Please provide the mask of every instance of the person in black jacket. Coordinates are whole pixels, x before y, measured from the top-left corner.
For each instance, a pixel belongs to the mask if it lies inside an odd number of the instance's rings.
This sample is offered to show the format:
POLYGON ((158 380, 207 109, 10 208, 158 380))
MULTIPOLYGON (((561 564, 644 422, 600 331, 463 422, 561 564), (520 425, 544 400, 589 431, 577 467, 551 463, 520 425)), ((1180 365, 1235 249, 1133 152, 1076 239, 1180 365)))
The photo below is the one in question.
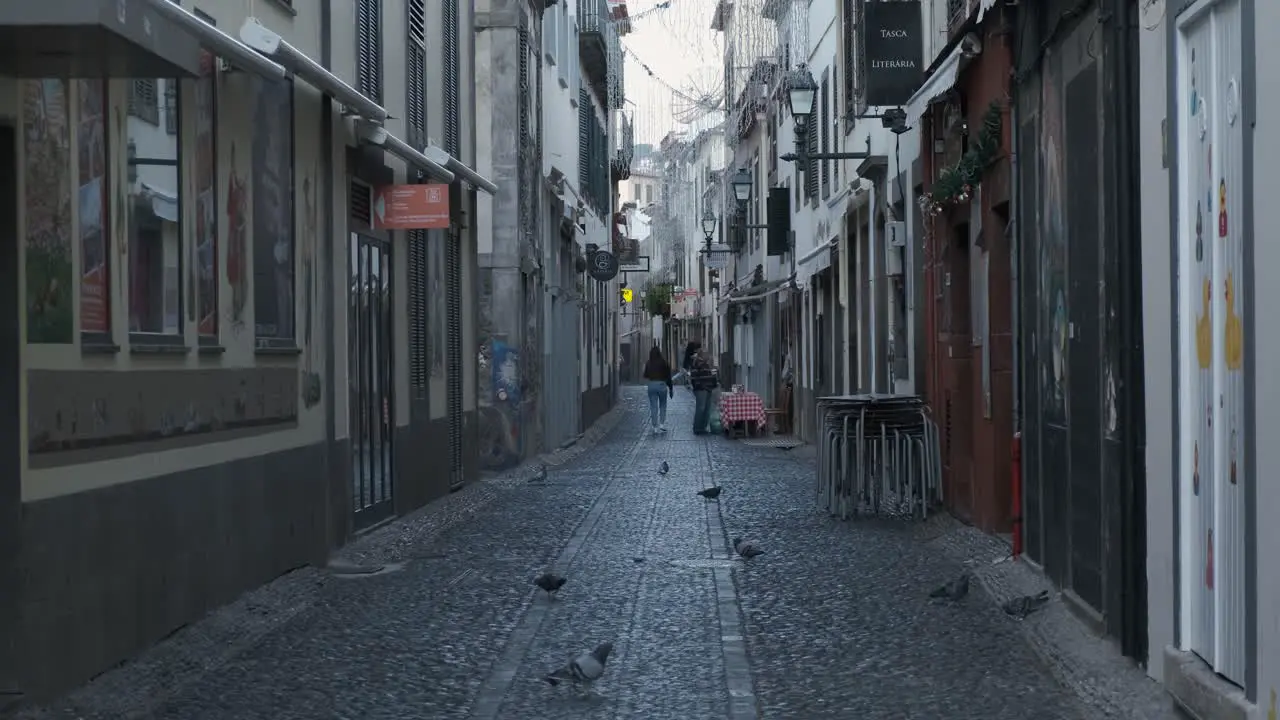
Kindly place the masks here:
POLYGON ((666 433, 666 423, 667 402, 674 394, 671 368, 664 357, 660 349, 656 345, 652 348, 644 369, 643 376, 647 380, 651 427, 654 434, 666 433))
POLYGON ((710 419, 710 405, 711 395, 718 385, 718 379, 716 371, 710 366, 704 351, 698 350, 695 355, 690 370, 690 385, 695 397, 695 409, 693 430, 695 434, 702 434, 710 431, 709 423, 710 419))

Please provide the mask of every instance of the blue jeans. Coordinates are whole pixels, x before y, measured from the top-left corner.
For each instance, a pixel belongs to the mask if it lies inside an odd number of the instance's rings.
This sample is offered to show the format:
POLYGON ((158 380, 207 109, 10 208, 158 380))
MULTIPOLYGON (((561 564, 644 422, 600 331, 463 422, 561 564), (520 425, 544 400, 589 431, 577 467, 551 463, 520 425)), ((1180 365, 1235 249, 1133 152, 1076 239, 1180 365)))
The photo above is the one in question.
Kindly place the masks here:
POLYGON ((711 390, 694 390, 695 404, 695 410, 693 424, 693 428, 694 432, 706 432, 710 431, 709 424, 710 402, 711 390))
POLYGON ((648 381, 648 396, 650 408, 650 420, 652 428, 656 428, 666 423, 667 402, 669 390, 665 382, 661 381, 648 381))

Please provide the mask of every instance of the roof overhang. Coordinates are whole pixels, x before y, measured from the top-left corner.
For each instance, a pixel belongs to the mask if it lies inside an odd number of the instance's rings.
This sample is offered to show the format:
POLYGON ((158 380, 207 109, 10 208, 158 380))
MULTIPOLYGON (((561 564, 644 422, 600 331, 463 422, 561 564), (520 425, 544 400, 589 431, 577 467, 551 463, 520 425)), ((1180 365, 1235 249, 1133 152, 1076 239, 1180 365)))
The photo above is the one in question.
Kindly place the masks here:
POLYGON ((0 74, 22 77, 192 77, 200 73, 201 44, 192 42, 192 28, 179 21, 154 1, 126 3, 115 0, 7 0, 0 3, 0 74))

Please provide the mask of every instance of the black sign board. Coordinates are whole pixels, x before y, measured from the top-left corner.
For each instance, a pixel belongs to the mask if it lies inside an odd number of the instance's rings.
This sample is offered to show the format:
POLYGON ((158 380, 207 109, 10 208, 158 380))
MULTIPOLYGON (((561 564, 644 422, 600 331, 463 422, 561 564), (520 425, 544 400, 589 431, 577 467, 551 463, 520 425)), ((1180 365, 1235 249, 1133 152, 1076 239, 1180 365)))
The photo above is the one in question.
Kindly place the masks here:
POLYGON ((608 251, 600 250, 590 256, 588 266, 588 273, 594 279, 601 282, 607 282, 617 276, 619 272, 619 263, 616 257, 608 251))
POLYGON ((791 239, 791 209, 790 205, 791 195, 789 188, 781 187, 769 188, 766 205, 767 226, 766 247, 766 256, 783 256, 790 249, 791 239))
POLYGON ((865 62, 865 102, 867 106, 898 106, 906 104, 923 82, 922 10, 920 0, 863 0, 862 40, 865 62))

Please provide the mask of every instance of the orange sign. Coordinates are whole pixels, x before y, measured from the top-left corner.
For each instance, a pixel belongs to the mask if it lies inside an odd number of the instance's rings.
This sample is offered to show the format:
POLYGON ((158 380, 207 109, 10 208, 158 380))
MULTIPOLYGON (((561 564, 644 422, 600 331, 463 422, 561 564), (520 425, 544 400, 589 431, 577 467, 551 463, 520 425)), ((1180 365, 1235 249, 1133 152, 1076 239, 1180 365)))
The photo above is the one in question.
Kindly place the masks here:
POLYGON ((443 229, 449 227, 449 203, 448 186, 441 184, 385 185, 375 189, 373 197, 373 228, 378 229, 398 230, 403 229, 443 229))

